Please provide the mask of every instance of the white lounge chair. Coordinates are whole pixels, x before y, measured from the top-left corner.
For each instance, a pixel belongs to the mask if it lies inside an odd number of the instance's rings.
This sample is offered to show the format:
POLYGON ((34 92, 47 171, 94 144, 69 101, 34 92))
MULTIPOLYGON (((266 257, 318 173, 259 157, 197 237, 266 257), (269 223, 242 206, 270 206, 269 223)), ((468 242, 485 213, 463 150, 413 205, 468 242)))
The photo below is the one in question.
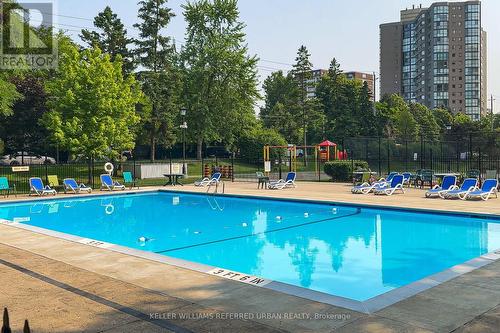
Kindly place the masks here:
POLYGON ((76 194, 80 193, 83 191, 90 193, 92 192, 92 188, 89 187, 82 183, 78 184, 75 179, 71 178, 67 178, 63 180, 63 183, 65 191, 66 192, 70 191, 76 194))
POLYGON ((102 174, 100 175, 101 185, 101 190, 105 190, 106 189, 110 191, 117 190, 125 190, 125 186, 116 181, 113 181, 112 177, 108 174, 102 174))
POLYGON ((475 178, 466 178, 460 187, 460 188, 448 191, 444 193, 439 194, 441 198, 450 199, 455 198, 459 198, 463 200, 465 200, 468 194, 474 190, 476 188, 478 180, 475 178))
POLYGON ((466 199, 479 198, 485 201, 486 201, 491 197, 489 196, 495 195, 496 198, 498 198, 498 180, 494 179, 488 179, 483 182, 482 188, 477 188, 477 187, 468 193, 465 197, 466 199))
POLYGON ((403 186, 404 182, 404 177, 405 176, 397 174, 399 175, 394 176, 389 186, 385 187, 386 188, 381 188, 374 190, 374 194, 377 195, 389 195, 387 196, 393 195, 397 190, 401 191, 404 195, 405 191, 403 186))
POLYGON ((281 189, 279 190, 290 187, 296 188, 295 180, 296 178, 296 173, 294 172, 289 172, 285 180, 281 179, 277 181, 273 181, 269 183, 268 188, 269 189, 281 189))
POLYGON ((204 178, 200 181, 197 181, 193 184, 198 187, 203 187, 215 184, 220 182, 221 174, 220 172, 215 172, 210 178, 206 177, 204 178))
POLYGON ((455 176, 445 176, 443 179, 441 186, 437 185, 436 185, 425 193, 425 197, 428 198, 435 196, 441 196, 445 194, 450 191, 458 189, 458 187, 456 184, 457 177, 455 176))
POLYGON ((55 195, 57 194, 56 190, 51 188, 49 185, 44 185, 40 177, 33 177, 29 179, 30 191, 30 195, 35 194, 39 196, 48 195, 50 194, 55 195))

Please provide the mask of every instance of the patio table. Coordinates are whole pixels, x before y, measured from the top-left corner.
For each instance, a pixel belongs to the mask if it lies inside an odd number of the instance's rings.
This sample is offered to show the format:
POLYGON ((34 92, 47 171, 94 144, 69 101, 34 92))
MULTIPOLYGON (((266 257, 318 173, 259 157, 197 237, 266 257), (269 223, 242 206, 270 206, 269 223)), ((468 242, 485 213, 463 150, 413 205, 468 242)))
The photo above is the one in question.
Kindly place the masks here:
POLYGON ((168 178, 168 182, 163 185, 166 186, 170 185, 174 186, 178 185, 183 186, 183 184, 178 180, 184 176, 184 174, 164 174, 164 177, 168 178))

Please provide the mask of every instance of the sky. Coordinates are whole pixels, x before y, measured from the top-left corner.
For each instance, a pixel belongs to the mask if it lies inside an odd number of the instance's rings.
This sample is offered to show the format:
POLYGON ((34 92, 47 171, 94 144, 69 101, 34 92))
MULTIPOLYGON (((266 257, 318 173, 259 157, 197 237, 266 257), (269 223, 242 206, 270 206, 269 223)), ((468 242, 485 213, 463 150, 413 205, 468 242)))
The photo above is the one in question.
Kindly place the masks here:
MULTIPOLYGON (((427 7, 434 1, 425 0, 267 0, 239 0, 240 18, 246 25, 247 43, 251 54, 255 54, 261 59, 258 66, 261 82, 273 71, 290 69, 300 45, 305 45, 311 54, 311 60, 315 68, 327 68, 333 56, 339 61, 343 70, 373 72, 379 75, 379 24, 388 22, 399 21, 399 10, 420 5, 427 7)), ((66 29, 68 33, 78 39, 78 31, 83 27, 92 28, 92 18, 108 4, 121 18, 131 36, 136 36, 137 32, 132 26, 137 20, 138 0, 58 0, 56 7, 58 28, 66 29)), ((488 95, 493 94, 496 99, 494 106, 495 112, 500 112, 500 52, 498 15, 500 11, 500 0, 482 0, 483 28, 488 32, 488 95)), ((186 0, 169 0, 168 4, 176 15, 164 33, 175 38, 178 46, 183 42, 185 27, 181 6, 186 0)))

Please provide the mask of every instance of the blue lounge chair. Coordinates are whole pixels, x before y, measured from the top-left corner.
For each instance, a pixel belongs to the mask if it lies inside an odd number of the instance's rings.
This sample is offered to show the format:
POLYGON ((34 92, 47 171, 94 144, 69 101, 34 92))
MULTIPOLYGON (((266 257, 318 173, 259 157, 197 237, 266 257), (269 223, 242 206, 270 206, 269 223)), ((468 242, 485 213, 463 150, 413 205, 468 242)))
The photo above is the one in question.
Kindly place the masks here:
POLYGON ((437 185, 436 185, 425 193, 425 198, 429 198, 433 196, 440 196, 445 193, 450 191, 458 189, 458 186, 456 185, 457 177, 455 176, 445 176, 443 179, 441 186, 437 185))
POLYGON ((395 192, 399 190, 404 194, 405 192, 403 185, 404 185, 404 179, 403 175, 398 174, 393 177, 391 182, 390 185, 383 187, 374 190, 374 194, 377 195, 391 195, 395 193, 395 192))
POLYGON ((112 177, 108 174, 102 174, 100 175, 101 185, 101 190, 107 190, 112 191, 117 189, 120 190, 125 190, 125 186, 119 183, 120 182, 113 181, 112 177))
POLYGON ((351 188, 351 192, 354 194, 368 194, 372 192, 372 191, 379 190, 384 188, 388 188, 392 180, 398 173, 396 172, 392 172, 386 177, 388 178, 382 178, 378 181, 371 184, 367 182, 364 183, 360 185, 355 186, 351 188))
POLYGON ((4 192, 6 197, 8 197, 9 196, 11 191, 14 192, 14 193, 17 198, 17 194, 15 185, 12 186, 12 188, 9 184, 7 177, 0 177, 0 193, 3 192, 4 192))
POLYGON ((203 187, 219 183, 220 182, 221 174, 220 172, 215 172, 210 178, 206 177, 199 181, 197 181, 193 184, 198 187, 203 187))
POLYGON ((90 193, 92 192, 92 188, 89 187, 82 183, 78 184, 75 179, 71 178, 67 178, 63 180, 64 189, 65 193, 70 192, 72 192, 76 194, 80 193, 83 191, 90 193))
POLYGON ((273 181, 269 183, 268 188, 271 189, 282 189, 286 188, 291 187, 295 188, 296 186, 295 182, 296 178, 296 172, 289 172, 285 180, 281 179, 277 181, 273 181))
POLYGON ((470 192, 466 195, 465 199, 479 198, 485 201, 489 199, 491 195, 495 195, 496 198, 498 198, 498 180, 494 179, 488 179, 484 181, 484 182, 481 189, 477 188, 476 188, 470 192))
POLYGON ((411 177, 412 179, 412 174, 409 172, 406 172, 402 173, 404 180, 404 185, 409 185, 410 183, 411 177))
POLYGON ((455 198, 465 199, 468 194, 475 189, 477 185, 478 179, 474 178, 468 178, 464 180, 464 181, 460 187, 460 188, 448 191, 444 193, 440 193, 439 196, 442 198, 448 199, 455 198))
POLYGON ((30 189, 30 193, 29 195, 35 194, 39 196, 48 195, 50 194, 55 195, 57 194, 56 190, 52 189, 49 185, 44 186, 43 182, 42 182, 41 178, 37 177, 31 177, 29 180, 30 189))
MULTIPOLYGON (((354 194, 368 194, 372 192, 373 191, 385 188, 389 188, 388 187, 390 183, 388 183, 384 181, 380 182, 376 182, 372 184, 367 183, 363 183, 362 185, 355 186, 351 188, 351 192, 354 194)), ((391 177, 391 181, 392 179, 394 177, 391 177)))
POLYGON ((386 178, 380 178, 378 181, 378 183, 384 182, 388 182, 390 183, 394 177, 395 176, 399 174, 398 172, 392 172, 388 174, 386 178))

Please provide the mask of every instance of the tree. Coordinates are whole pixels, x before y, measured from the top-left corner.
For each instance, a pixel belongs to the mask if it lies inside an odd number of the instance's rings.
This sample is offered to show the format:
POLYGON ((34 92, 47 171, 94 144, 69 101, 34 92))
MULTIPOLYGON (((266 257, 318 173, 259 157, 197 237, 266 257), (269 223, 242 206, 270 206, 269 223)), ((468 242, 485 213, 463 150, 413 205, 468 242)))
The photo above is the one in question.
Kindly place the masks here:
POLYGON ((3 79, 0 75, 0 116, 8 116, 12 115, 12 108, 15 102, 21 99, 22 95, 16 90, 16 86, 10 82, 3 79))
POLYGON ((447 129, 451 127, 453 120, 453 115, 446 109, 440 108, 438 108, 433 110, 434 116, 442 134, 446 133, 447 129))
MULTIPOLYGON (((303 134, 303 142, 304 146, 307 146, 307 135, 308 119, 309 115, 307 111, 311 109, 310 105, 307 101, 308 89, 310 85, 309 81, 312 77, 312 64, 309 59, 310 55, 306 47, 303 44, 298 50, 292 72, 299 87, 300 91, 300 104, 302 109, 302 113, 301 118, 302 118, 303 134)), ((304 148, 304 161, 307 165, 307 149, 304 148)))
POLYGON ((426 140, 435 140, 439 137, 440 129, 433 112, 425 106, 419 103, 410 103, 410 111, 413 115, 418 124, 419 130, 419 134, 426 140))
POLYGON ((373 111, 374 106, 372 100, 372 95, 368 86, 368 84, 365 80, 362 87, 359 98, 359 105, 358 122, 360 125, 362 135, 367 136, 371 136, 376 135, 376 128, 374 125, 375 121, 374 110, 373 111))
POLYGON ((396 117, 395 124, 395 128, 396 134, 399 139, 403 141, 413 141, 417 137, 418 133, 418 125, 413 115, 410 111, 408 107, 400 109, 396 117))
POLYGON ((189 2, 182 6, 187 24, 186 39, 182 54, 185 76, 184 99, 188 114, 189 134, 197 143, 197 157, 201 158, 202 146, 204 142, 223 142, 228 145, 232 145, 241 134, 255 119, 254 108, 255 102, 259 95, 257 89, 257 75, 256 66, 258 59, 254 56, 249 56, 245 40, 244 25, 239 19, 239 13, 236 0, 202 0, 194 2, 189 2))
POLYGON ((292 74, 284 75, 282 71, 274 72, 264 80, 263 87, 265 95, 264 105, 260 110, 260 116, 265 127, 274 129, 280 133, 288 142, 293 143, 299 142, 301 138, 300 125, 300 116, 301 112, 300 99, 300 92, 292 74))
POLYGON ((257 161, 262 160, 262 150, 265 145, 285 146, 287 143, 286 141, 276 130, 268 128, 264 128, 261 123, 256 123, 254 127, 247 131, 240 137, 238 141, 238 145, 240 148, 240 156, 249 160, 253 161, 257 161))
POLYGON ((12 114, 0 122, 0 136, 4 141, 9 149, 15 151, 26 151, 42 153, 46 145, 47 130, 38 123, 47 110, 46 105, 47 96, 45 90, 45 78, 35 73, 27 73, 24 75, 13 76, 11 80, 18 92, 22 94, 23 98, 17 101, 12 108, 12 114))
POLYGON ((133 40, 127 37, 127 31, 118 16, 113 12, 109 6, 106 6, 104 10, 97 15, 94 19, 94 26, 103 32, 91 31, 84 29, 81 31, 80 38, 91 47, 97 46, 105 53, 109 53, 111 57, 111 61, 114 61, 119 54, 121 56, 123 63, 122 67, 125 74, 129 74, 134 70, 134 66, 132 56, 128 46, 133 40))
POLYGON ((134 42, 137 44, 136 55, 138 63, 144 69, 138 75, 142 90, 147 97, 150 108, 149 117, 143 120, 144 127, 150 146, 150 159, 154 162, 157 143, 167 147, 173 145, 175 138, 174 121, 180 109, 180 95, 182 88, 181 72, 178 65, 176 51, 170 37, 162 34, 162 30, 166 28, 174 15, 171 9, 166 6, 167 0, 144 0, 139 2, 140 6, 138 16, 141 22, 134 25, 139 31, 139 38, 134 42))
POLYGON ((53 141, 74 154, 89 158, 106 157, 117 158, 123 150, 133 149, 135 136, 134 129, 139 120, 135 112, 135 106, 141 97, 141 93, 135 79, 131 76, 124 77, 122 71, 122 65, 120 56, 112 63, 108 54, 104 54, 97 48, 87 49, 81 52, 75 46, 68 49, 65 55, 60 59, 58 76, 47 83, 47 93, 51 96, 47 104, 50 111, 43 116, 42 122, 50 132, 53 141))

